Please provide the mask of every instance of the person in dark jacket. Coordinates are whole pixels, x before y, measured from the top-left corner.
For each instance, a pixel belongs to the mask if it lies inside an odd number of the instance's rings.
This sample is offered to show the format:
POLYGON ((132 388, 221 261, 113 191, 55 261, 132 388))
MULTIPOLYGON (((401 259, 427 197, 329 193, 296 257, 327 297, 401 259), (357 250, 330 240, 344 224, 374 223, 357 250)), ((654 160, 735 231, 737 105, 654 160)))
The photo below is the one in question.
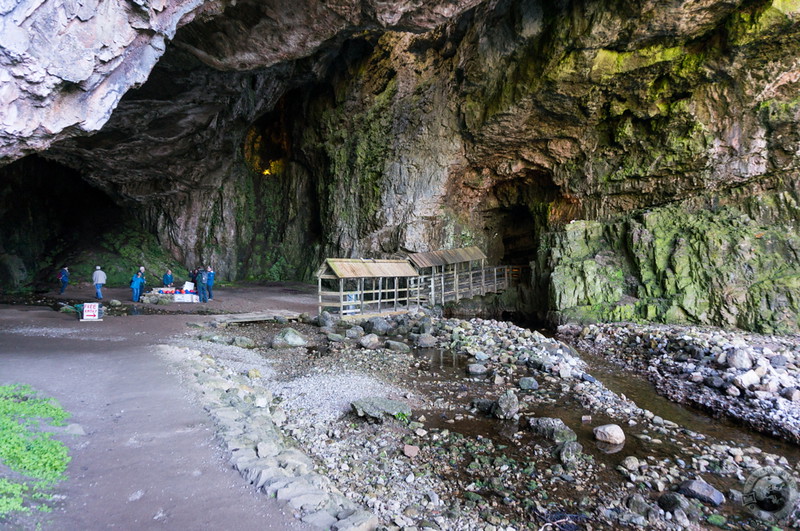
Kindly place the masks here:
POLYGON ((63 265, 59 273, 58 277, 60 281, 60 294, 64 293, 66 288, 69 283, 69 271, 67 266, 63 265))
POLYGON ((135 275, 132 278, 130 286, 132 290, 132 302, 139 302, 141 295, 142 290, 145 282, 144 277, 141 271, 137 271, 135 275))
POLYGON ((213 287, 215 279, 215 272, 209 264, 207 267, 207 280, 208 300, 211 301, 213 300, 213 287))
POLYGON ((196 280, 197 291, 199 298, 199 302, 204 303, 208 303, 207 281, 208 283, 208 272, 201 268, 197 275, 196 280))

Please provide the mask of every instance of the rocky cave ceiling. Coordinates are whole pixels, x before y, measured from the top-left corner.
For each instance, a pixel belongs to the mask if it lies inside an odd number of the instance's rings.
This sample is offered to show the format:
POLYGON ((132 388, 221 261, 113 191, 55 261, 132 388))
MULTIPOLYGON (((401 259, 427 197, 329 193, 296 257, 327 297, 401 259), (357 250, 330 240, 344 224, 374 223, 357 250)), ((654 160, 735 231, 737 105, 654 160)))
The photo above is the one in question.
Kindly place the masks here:
MULTIPOLYGON (((640 315, 691 317, 697 322, 780 321, 797 314, 786 292, 784 263, 795 263, 795 230, 774 230, 776 241, 761 239, 775 227, 796 227, 800 156, 800 5, 794 0, 587 0, 283 1, 168 1, 34 0, 0 3, 0 167, 33 153, 99 188, 145 226, 172 257, 185 265, 210 260, 229 278, 308 279, 323 256, 382 256, 475 244, 485 249, 493 263, 531 263, 542 307, 632 309, 640 315), (675 256, 689 249, 698 263, 715 253, 732 259, 703 277, 690 269, 676 282, 682 263, 675 256), (700 296, 685 297, 686 285, 695 285, 700 296), (686 245, 684 233, 694 230, 698 241, 686 245), (775 310, 787 301, 792 311, 775 310)), ((41 257, 1 249, 29 268, 42 268, 41 257)))

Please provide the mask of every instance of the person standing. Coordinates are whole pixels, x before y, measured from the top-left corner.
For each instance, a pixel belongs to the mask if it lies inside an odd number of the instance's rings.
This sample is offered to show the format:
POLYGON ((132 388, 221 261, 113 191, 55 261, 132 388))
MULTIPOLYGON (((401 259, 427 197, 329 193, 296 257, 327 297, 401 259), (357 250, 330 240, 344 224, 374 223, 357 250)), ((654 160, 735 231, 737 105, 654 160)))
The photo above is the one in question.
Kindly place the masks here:
POLYGON ((207 303, 208 301, 207 285, 208 279, 208 272, 201 268, 196 277, 196 282, 197 290, 199 298, 199 302, 203 303, 207 303))
POLYGON ((141 274, 142 278, 142 289, 143 289, 146 283, 145 268, 144 266, 140 266, 139 270, 141 274))
POLYGON ((107 281, 107 277, 106 272, 102 271, 101 266, 97 265, 92 277, 92 281, 95 287, 96 291, 96 299, 101 300, 103 299, 102 288, 107 281))
POLYGON ((144 286, 144 277, 141 271, 137 271, 135 275, 132 278, 130 286, 132 290, 132 302, 139 302, 141 295, 142 290, 144 286))
POLYGON ((174 280, 172 272, 169 268, 164 275, 162 279, 163 287, 173 287, 174 280))
POLYGON ((213 300, 213 288, 215 277, 215 272, 209 264, 207 267, 207 280, 208 300, 211 301, 213 300))
POLYGON ((69 282, 69 271, 67 266, 63 265, 58 275, 58 279, 60 282, 60 294, 63 294, 69 282))

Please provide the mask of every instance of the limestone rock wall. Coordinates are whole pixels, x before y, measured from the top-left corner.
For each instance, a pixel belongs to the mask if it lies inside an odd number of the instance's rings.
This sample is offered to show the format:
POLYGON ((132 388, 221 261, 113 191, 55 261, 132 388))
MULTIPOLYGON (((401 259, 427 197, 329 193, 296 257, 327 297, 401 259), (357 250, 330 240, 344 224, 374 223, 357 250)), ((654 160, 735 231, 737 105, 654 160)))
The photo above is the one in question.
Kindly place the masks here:
POLYGON ((223 277, 243 279, 307 279, 324 256, 385 256, 466 245, 482 246, 494 263, 531 264, 530 311, 558 319, 655 319, 784 331, 798 329, 796 294, 797 182, 800 175, 800 6, 783 0, 673 2, 610 0, 550 3, 523 0, 439 2, 235 2, 87 5, 63 1, 16 5, 1 13, 0 74, 6 82, 0 90, 0 158, 8 161, 33 151, 75 170, 153 232, 172 255, 188 266, 211 261, 223 277), (59 68, 58 49, 70 44, 73 69, 59 68), (60 38, 46 40, 38 29, 55 28, 60 38), (99 29, 105 16, 118 27, 114 33, 99 29))

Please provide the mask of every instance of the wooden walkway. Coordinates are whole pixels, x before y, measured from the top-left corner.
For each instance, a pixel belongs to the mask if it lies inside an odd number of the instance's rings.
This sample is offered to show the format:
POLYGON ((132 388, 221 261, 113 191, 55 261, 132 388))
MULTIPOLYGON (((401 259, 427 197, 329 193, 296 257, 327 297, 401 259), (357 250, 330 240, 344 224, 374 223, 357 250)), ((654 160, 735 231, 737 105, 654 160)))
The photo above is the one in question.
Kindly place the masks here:
POLYGON ((231 324, 262 322, 271 321, 278 317, 282 317, 291 322, 296 322, 300 320, 300 314, 295 312, 280 310, 275 311, 261 312, 254 312, 238 314, 229 314, 217 316, 214 320, 217 323, 221 323, 226 325, 231 324))
POLYGON ((339 282, 339 290, 325 290, 320 282, 319 297, 319 312, 326 310, 344 317, 405 311, 415 307, 453 302, 493 293, 499 293, 509 288, 512 283, 519 280, 524 267, 518 266, 493 266, 459 271, 457 268, 409 277, 392 277, 352 279, 349 286, 345 287, 345 282, 339 282))

